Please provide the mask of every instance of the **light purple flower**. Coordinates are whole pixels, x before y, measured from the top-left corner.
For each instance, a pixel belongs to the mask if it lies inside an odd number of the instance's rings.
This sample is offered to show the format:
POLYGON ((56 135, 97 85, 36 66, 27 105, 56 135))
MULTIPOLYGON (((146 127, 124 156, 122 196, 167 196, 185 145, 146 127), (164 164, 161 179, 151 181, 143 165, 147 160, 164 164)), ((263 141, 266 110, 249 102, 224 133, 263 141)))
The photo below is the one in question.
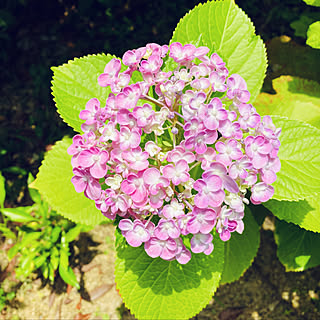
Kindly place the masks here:
POLYGON ((267 163, 269 158, 268 155, 272 149, 272 145, 270 143, 265 137, 261 136, 254 137, 252 136, 248 136, 245 140, 245 149, 246 153, 252 161, 253 167, 257 169, 263 168, 267 163))
POLYGON ((154 236, 161 240, 166 240, 169 238, 170 238, 174 239, 179 237, 180 235, 180 231, 176 224, 174 220, 170 219, 171 220, 164 219, 160 219, 157 226, 154 231, 154 236))
POLYGON ((277 172, 280 171, 281 165, 279 158, 271 158, 267 163, 261 170, 261 180, 266 183, 269 184, 271 184, 276 181, 277 176, 276 175, 277 172))
POLYGON ((208 234, 213 229, 216 222, 216 212, 212 209, 206 209, 195 207, 194 206, 192 213, 192 215, 190 219, 187 224, 187 229, 190 233, 195 234, 199 233, 208 234))
POLYGON ((168 219, 176 218, 182 215, 184 215, 184 204, 177 201, 175 198, 171 200, 170 204, 165 205, 162 210, 162 215, 168 219))
POLYGON ((212 234, 207 234, 197 233, 192 237, 190 242, 191 244, 191 251, 195 253, 199 253, 202 252, 207 255, 211 254, 211 251, 212 253, 214 247, 212 242, 213 238, 212 234))
POLYGON ((164 188, 169 186, 170 182, 168 178, 161 176, 160 172, 158 169, 154 168, 149 168, 143 172, 143 177, 144 183, 148 186, 150 193, 150 194, 155 195, 157 194, 160 188, 164 188))
POLYGON ((129 128, 125 127, 121 127, 120 132, 119 141, 120 149, 122 150, 126 150, 130 148, 135 148, 139 146, 141 139, 140 133, 139 133, 138 129, 134 129, 130 130, 129 128))
POLYGON ((92 99, 90 99, 86 104, 85 110, 81 110, 79 117, 80 119, 85 120, 86 120, 86 124, 90 125, 96 122, 97 122, 96 115, 100 108, 100 103, 98 99, 94 98, 92 99))
POLYGON ((121 189, 125 194, 130 195, 130 196, 132 200, 137 206, 141 206, 145 205, 147 201, 148 193, 142 177, 142 172, 137 173, 139 174, 130 173, 126 179, 122 181, 121 185, 121 189))
POLYGON ((91 149, 81 151, 77 159, 78 164, 83 168, 88 168, 93 178, 97 178, 97 179, 101 178, 105 176, 108 170, 107 162, 109 158, 109 155, 107 151, 101 150, 97 148, 89 148, 91 149))
POLYGON ((217 160, 227 166, 231 165, 233 159, 234 160, 238 160, 242 158, 243 154, 241 150, 241 144, 235 140, 234 139, 230 139, 225 142, 219 141, 215 144, 216 150, 219 152, 216 157, 217 160))
POLYGON ((150 257, 154 258, 159 257, 165 260, 171 260, 175 257, 176 253, 177 247, 176 241, 173 239, 161 240, 155 237, 151 237, 149 241, 145 242, 145 243, 144 247, 146 252, 150 257))
POLYGON ((228 115, 227 111, 225 109, 222 104, 221 100, 218 98, 213 98, 210 103, 211 104, 201 106, 200 110, 199 111, 199 116, 202 121, 203 119, 203 122, 206 128, 210 130, 218 130, 220 121, 225 120, 227 119, 228 115))
POLYGON ((239 177, 242 179, 245 179, 248 175, 248 170, 252 169, 252 164, 248 157, 246 155, 241 158, 241 159, 234 162, 232 164, 229 169, 229 176, 233 179, 235 179, 239 177))
POLYGON ((217 176, 221 179, 223 184, 223 188, 230 192, 236 193, 239 192, 239 188, 236 182, 227 174, 227 171, 226 166, 219 162, 214 162, 212 163, 211 163, 208 169, 203 173, 202 177, 205 179, 213 175, 217 176))
POLYGON ((152 108, 151 105, 146 103, 142 107, 138 106, 136 106, 133 110, 133 114, 136 119, 137 119, 137 123, 139 127, 143 127, 150 123, 155 112, 152 108))
POLYGON ((130 150, 124 151, 122 155, 123 159, 127 161, 129 164, 129 168, 134 170, 141 171, 145 170, 149 166, 149 162, 148 161, 149 155, 146 151, 144 152, 143 153, 141 147, 137 147, 130 150))
POLYGON ((250 104, 241 103, 238 108, 240 115, 238 121, 242 129, 246 130, 248 127, 253 128, 257 127, 259 124, 261 118, 259 114, 256 111, 254 107, 250 104))
POLYGON ((209 80, 212 86, 212 89, 213 91, 224 92, 227 90, 227 86, 225 82, 226 80, 226 76, 221 75, 220 76, 218 72, 211 72, 209 78, 209 80))
POLYGON ((274 188, 270 185, 267 184, 263 182, 259 182, 252 187, 251 190, 252 193, 250 198, 252 203, 255 204, 260 204, 260 203, 268 201, 273 195, 274 193, 274 188))
POLYGON ((210 205, 212 207, 217 207, 221 205, 225 197, 225 193, 222 189, 222 184, 223 184, 222 180, 219 176, 215 175, 211 175, 203 179, 199 179, 195 181, 194 185, 194 189, 199 192, 195 195, 194 201, 195 205, 200 208, 206 208, 210 205))
POLYGON ((188 163, 184 160, 180 160, 174 165, 170 164, 165 166, 162 170, 164 177, 170 180, 171 180, 174 185, 179 185, 180 183, 188 181, 190 177, 190 174, 188 173, 189 169, 188 163))
POLYGON ((109 61, 104 70, 104 73, 102 74, 98 77, 98 81, 99 85, 103 87, 110 86, 115 80, 115 79, 118 75, 121 69, 121 61, 118 59, 114 58, 109 61))
POLYGON ((232 99, 234 104, 237 105, 248 102, 250 98, 250 94, 247 90, 247 86, 245 81, 241 76, 237 74, 232 74, 227 80, 227 85, 229 89, 227 92, 227 98, 232 99))
POLYGON ((133 247, 138 247, 143 243, 149 240, 150 238, 150 234, 143 223, 139 220, 137 219, 133 222, 129 219, 124 219, 119 222, 119 227, 126 239, 129 245, 133 247))
POLYGON ((206 152, 207 148, 207 144, 212 144, 217 140, 218 136, 218 135, 217 131, 213 130, 204 130, 199 132, 193 136, 190 136, 185 142, 185 147, 188 149, 194 149, 197 154, 202 154, 206 152))
POLYGON ((89 198, 90 199, 95 200, 99 198, 101 193, 101 186, 98 180, 94 178, 93 178, 88 170, 79 169, 74 167, 73 171, 74 175, 71 179, 71 181, 73 184, 75 188, 76 192, 84 192, 85 196, 89 198))

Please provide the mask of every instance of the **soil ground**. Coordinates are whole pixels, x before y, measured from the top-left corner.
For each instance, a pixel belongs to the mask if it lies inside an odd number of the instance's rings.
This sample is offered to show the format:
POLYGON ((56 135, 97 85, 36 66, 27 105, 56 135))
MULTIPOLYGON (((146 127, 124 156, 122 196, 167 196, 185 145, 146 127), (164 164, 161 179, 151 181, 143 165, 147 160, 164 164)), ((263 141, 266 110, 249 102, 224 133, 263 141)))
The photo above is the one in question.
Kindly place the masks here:
MULTIPOLYGON (((74 287, 70 292, 63 282, 58 282, 56 286, 43 285, 40 279, 24 282, 18 290, 13 304, 8 306, 0 317, 1 320, 18 319, 24 320, 31 319, 118 319, 129 320, 134 318, 122 303, 122 301, 115 288, 113 271, 115 254, 114 247, 114 228, 111 224, 97 227, 87 234, 82 234, 77 243, 79 249, 75 256, 82 261, 81 265, 74 270, 82 286, 78 293, 74 287)), ((276 256, 276 246, 274 242, 272 231, 261 229, 261 244, 257 256, 252 265, 238 281, 220 286, 209 305, 196 316, 193 320, 267 320, 271 319, 280 320, 315 320, 320 319, 320 302, 319 298, 320 284, 320 267, 297 273, 291 272, 286 272, 276 256)), ((7 281, 11 281, 9 276, 7 281)))

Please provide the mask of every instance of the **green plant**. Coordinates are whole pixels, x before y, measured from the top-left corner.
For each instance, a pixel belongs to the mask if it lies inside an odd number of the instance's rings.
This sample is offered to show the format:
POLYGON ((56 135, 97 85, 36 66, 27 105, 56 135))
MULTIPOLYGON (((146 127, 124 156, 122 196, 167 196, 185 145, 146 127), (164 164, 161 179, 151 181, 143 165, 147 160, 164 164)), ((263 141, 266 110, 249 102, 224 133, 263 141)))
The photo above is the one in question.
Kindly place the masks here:
MULTIPOLYGON (((316 21, 309 25, 307 32, 307 39, 306 44, 312 47, 313 48, 320 49, 320 21, 316 21)), ((320 7, 320 1, 318 0, 303 0, 307 5, 316 6, 316 7, 320 7)))
MULTIPOLYGON (((228 283, 238 279, 253 261, 259 246, 259 219, 265 209, 260 205, 258 208, 247 208, 244 217, 245 228, 242 235, 234 233, 228 242, 222 242, 214 231, 214 250, 212 254, 192 256, 191 260, 183 265, 173 261, 165 261, 146 254, 143 247, 130 247, 117 230, 117 255, 115 272, 117 287, 127 306, 139 318, 165 319, 170 318, 190 318, 205 306, 220 283, 228 283)), ((286 266, 293 263, 293 270, 302 270, 319 264, 319 257, 312 244, 316 242, 313 237, 320 238, 315 232, 320 232, 319 215, 319 146, 320 132, 318 128, 310 125, 306 122, 318 123, 312 114, 300 120, 300 111, 287 107, 284 115, 279 107, 270 105, 273 122, 277 128, 281 128, 279 156, 282 166, 275 182, 273 199, 264 204, 280 219, 301 226, 298 230, 291 230, 288 223, 276 225, 276 239, 279 246, 278 254, 286 266), (293 255, 284 256, 282 252, 293 251, 290 239, 286 235, 294 236, 304 246, 293 255)), ((243 77, 251 94, 250 103, 254 102, 260 91, 266 70, 266 58, 264 45, 259 37, 254 34, 254 28, 247 16, 230 0, 224 1, 213 1, 195 8, 180 21, 172 37, 171 44, 205 46, 222 57, 231 75, 237 73, 243 77)), ((108 82, 113 75, 117 79, 122 64, 112 56, 101 54, 77 59, 54 69, 53 92, 59 113, 64 121, 80 133, 83 125, 78 115, 90 98, 91 109, 101 110, 97 104, 104 104, 110 92, 109 88, 101 88, 97 83, 97 79, 107 63, 117 64, 117 72, 112 72, 107 68, 103 76, 108 82)), ((77 222, 94 225, 104 221, 104 217, 92 201, 78 194, 70 182, 72 178, 80 183, 77 191, 83 191, 85 187, 83 181, 90 182, 88 176, 74 178, 67 150, 72 142, 67 138, 58 142, 47 155, 37 177, 35 185, 43 194, 52 206, 67 217, 77 222)), ((102 192, 95 198, 94 187, 105 181, 105 176, 113 178, 114 174, 113 170, 108 172, 106 151, 111 152, 114 145, 105 147, 103 156, 96 154, 91 159, 87 160, 96 149, 84 150, 81 157, 72 160, 81 162, 87 171, 99 162, 102 173, 91 179, 93 188, 85 190, 101 206, 106 203, 105 214, 110 214, 109 207, 114 204, 109 198, 104 202, 99 197, 102 192)), ((148 102, 155 103, 153 111, 159 111, 159 105, 163 107, 164 101, 157 101, 160 95, 159 90, 148 92, 148 102)), ((167 56, 162 71, 185 71, 183 67, 175 70, 178 65, 167 56)), ((159 143, 152 131, 148 137, 162 147, 167 142, 173 145, 174 130, 159 143)), ((121 191, 125 190, 128 202, 135 191, 136 184, 129 191, 124 182, 121 191)), ((93 115, 87 109, 82 115, 81 120, 87 119, 93 115)), ((142 81, 134 71, 131 79, 133 83, 142 81)), ((195 190, 190 195, 191 205, 195 205, 195 190)), ((97 130, 89 133, 100 137, 101 132, 97 130)), ((121 115, 134 109, 135 105, 127 108, 121 115)), ((265 105, 256 111, 264 115, 265 105)), ((131 231, 127 220, 128 225, 121 231, 131 231)), ((92 142, 88 133, 85 143, 92 142)), ((150 161, 149 165, 155 166, 159 163, 150 161)), ((203 173, 199 171, 195 176, 195 180, 203 173)), ((235 114, 240 118, 240 112, 236 109, 235 114)), ((110 122, 106 123, 99 118, 102 124, 107 126, 110 122)), ((145 175, 148 185, 153 184, 145 175)), ((219 93, 215 92, 214 97, 218 99, 219 93)), ((182 192, 174 186, 176 193, 182 192)), ((145 94, 138 97, 145 100, 145 94)), ((179 97, 177 104, 168 105, 179 106, 179 97)), ((128 177, 123 175, 123 182, 128 177)), ((82 148, 81 141, 77 147, 82 148)), ((123 146, 123 150, 127 151, 127 147, 123 146)), ((241 185, 241 179, 236 180, 241 185)), ((259 172, 259 179, 263 173, 259 172)), ((213 159, 212 163, 219 162, 213 159)), ((213 146, 213 142, 207 144, 213 146)))
POLYGON ((15 292, 5 292, 5 291, 1 286, 0 289, 0 313, 8 303, 9 302, 13 300, 15 296, 15 292))
MULTIPOLYGON (((91 228, 80 224, 76 224, 61 216, 55 211, 50 208, 46 201, 44 201, 37 190, 29 186, 29 192, 34 204, 31 206, 12 208, 0 208, 4 218, 4 223, 0 225, 0 231, 2 231, 5 237, 9 237, 15 240, 14 246, 9 249, 7 253, 9 260, 18 255, 18 264, 15 270, 17 278, 25 279, 32 273, 37 271, 41 273, 44 279, 48 279, 53 284, 58 271, 61 278, 67 283, 79 289, 80 286, 70 265, 69 258, 71 251, 72 243, 81 232, 89 231, 91 228), (15 223, 16 234, 8 226, 8 220, 15 223)), ((34 178, 30 173, 28 183, 30 184, 34 178)), ((4 199, 4 189, 2 188, 1 198, 4 199)))

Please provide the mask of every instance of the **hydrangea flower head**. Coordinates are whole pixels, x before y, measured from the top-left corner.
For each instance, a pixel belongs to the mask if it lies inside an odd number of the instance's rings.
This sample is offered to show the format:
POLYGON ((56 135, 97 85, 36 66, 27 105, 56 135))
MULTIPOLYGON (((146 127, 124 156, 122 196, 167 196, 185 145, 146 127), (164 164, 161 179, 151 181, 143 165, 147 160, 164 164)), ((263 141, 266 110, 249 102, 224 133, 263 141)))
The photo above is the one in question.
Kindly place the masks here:
POLYGON ((280 162, 278 157, 280 129, 276 128, 270 116, 260 117, 253 105, 249 104, 250 96, 245 80, 239 74, 230 74, 224 61, 215 52, 208 57, 209 48, 174 42, 169 46, 152 43, 140 48, 127 51, 121 59, 111 59, 97 80, 100 87, 109 87, 112 92, 106 91, 106 104, 92 96, 81 113, 83 135, 75 135, 68 151, 71 156, 74 176, 71 180, 76 190, 95 202, 97 208, 107 217, 114 220, 118 215, 120 221, 118 226, 129 245, 136 247, 142 246, 150 257, 177 261, 182 264, 188 263, 193 254, 212 254, 215 236, 219 236, 221 240, 228 241, 234 232, 242 233, 245 227, 243 222, 245 203, 259 204, 269 200, 275 191, 271 185, 276 179, 276 174, 280 169, 280 162), (172 59, 176 66, 174 70, 164 71, 164 59, 172 59), (141 81, 133 83, 134 73, 140 73, 141 81))

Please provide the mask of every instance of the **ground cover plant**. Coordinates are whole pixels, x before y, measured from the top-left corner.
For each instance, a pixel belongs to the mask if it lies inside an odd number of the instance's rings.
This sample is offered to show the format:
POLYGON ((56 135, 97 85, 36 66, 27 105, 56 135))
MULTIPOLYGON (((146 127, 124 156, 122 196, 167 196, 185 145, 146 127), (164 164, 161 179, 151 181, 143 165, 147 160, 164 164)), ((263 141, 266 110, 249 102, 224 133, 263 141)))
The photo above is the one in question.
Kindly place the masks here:
POLYGON ((236 280, 251 264, 259 244, 258 223, 248 208, 244 213, 245 187, 251 187, 251 202, 258 204, 267 201, 264 205, 285 222, 278 222, 275 230, 279 257, 289 270, 302 270, 319 264, 316 247, 319 229, 317 217, 319 156, 319 129, 306 122, 316 122, 317 115, 310 115, 309 121, 300 121, 299 114, 303 110, 288 111, 284 114, 275 108, 270 112, 272 119, 267 115, 261 119, 268 107, 260 101, 260 109, 251 105, 260 91, 266 70, 266 60, 264 46, 246 15, 231 1, 217 1, 198 6, 179 22, 168 47, 151 44, 143 48, 125 53, 121 60, 109 55, 94 55, 75 60, 54 70, 53 92, 60 116, 79 133, 81 129, 86 134, 75 136, 72 146, 69 138, 60 142, 47 154, 35 184, 52 206, 74 221, 93 225, 105 220, 104 215, 116 221, 127 241, 117 231, 116 283, 124 302, 138 318, 188 318, 196 314, 207 304, 218 285, 236 280), (78 192, 85 191, 86 199, 73 190, 72 180, 78 192), (293 234, 298 244, 287 241, 293 234), (72 156, 73 174, 67 149, 72 156), (180 222, 181 216, 187 219, 185 226, 180 222), (190 177, 196 182, 187 187, 190 177), (223 202, 230 207, 217 208, 223 202), (185 236, 183 240, 176 240, 181 233, 185 236), (159 86, 149 90, 158 80, 159 86), (278 155, 281 162, 281 171, 277 159, 278 155), (229 234, 235 230, 242 234, 229 234), (246 181, 248 175, 254 182, 246 181))
MULTIPOLYGON (((13 240, 14 245, 8 250, 7 255, 10 260, 18 255, 18 264, 15 270, 16 277, 22 281, 26 279, 33 273, 39 272, 44 279, 49 281, 53 285, 58 275, 68 284, 79 289, 81 288, 69 263, 70 250, 73 242, 81 232, 89 231, 92 228, 80 224, 76 224, 67 219, 65 219, 52 210, 42 198, 36 189, 29 188, 29 192, 34 203, 32 206, 27 206, 12 208, 3 208, 3 200, 0 209, 4 219, 4 223, 0 224, 0 229, 4 236, 13 240), (20 223, 22 225, 17 225, 14 230, 8 226, 8 222, 20 223)), ((1 189, 1 196, 5 199, 4 178, 0 176, 2 178, 1 189)), ((30 185, 34 179, 30 174, 29 181, 30 185)))

